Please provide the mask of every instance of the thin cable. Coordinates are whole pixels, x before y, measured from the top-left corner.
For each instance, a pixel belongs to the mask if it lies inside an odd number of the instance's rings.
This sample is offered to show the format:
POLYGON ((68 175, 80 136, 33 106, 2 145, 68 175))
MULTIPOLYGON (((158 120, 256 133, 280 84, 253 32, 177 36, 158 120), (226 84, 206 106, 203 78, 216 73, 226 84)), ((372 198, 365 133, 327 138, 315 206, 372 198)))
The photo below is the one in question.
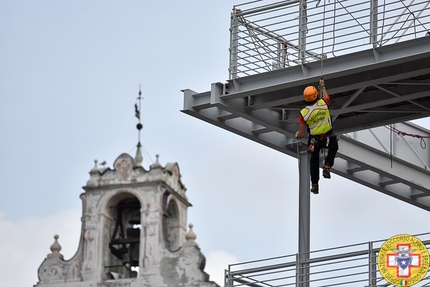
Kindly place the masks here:
POLYGON ((142 148, 144 152, 144 153, 148 159, 149 160, 148 162, 151 166, 154 162, 149 153, 145 148, 143 145, 142 148))
POLYGON ((408 20, 411 15, 412 14, 409 14, 406 19, 400 27, 391 37, 391 38, 388 39, 383 42, 381 40, 381 46, 386 43, 395 38, 396 36, 403 28, 407 23, 408 20))
POLYGON ((389 139, 390 137, 390 156, 391 168, 393 168, 393 128, 392 130, 393 126, 391 125, 390 124, 391 130, 390 135, 389 139))
POLYGON ((363 26, 353 15, 340 1, 339 3, 344 10, 348 13, 351 18, 356 21, 358 25, 362 28, 364 32, 368 33, 370 36, 370 32, 366 29, 367 28, 363 26))
MULTIPOLYGON (((421 22, 416 16, 415 18, 415 14, 411 11, 407 5, 401 1, 402 4, 405 8, 410 14, 411 15, 414 17, 414 24, 416 20, 425 30, 427 30, 423 23, 421 23, 421 22)), ((416 27, 415 28, 416 30, 416 27)))
MULTIPOLYGON (((398 33, 402 30, 409 20, 411 16, 414 23, 414 32, 415 38, 417 37, 416 22, 418 22, 420 26, 421 26, 425 29, 424 30, 428 31, 424 24, 415 15, 406 4, 401 1, 400 2, 404 7, 404 11, 408 11, 408 15, 401 26, 397 30, 390 38, 384 41, 383 40, 383 30, 382 30, 381 34, 380 46, 384 45, 386 43, 395 38, 398 33)), ((385 21, 385 0, 384 3, 383 8, 384 6, 383 16, 382 29, 385 27, 384 23, 385 21)), ((399 16, 396 21, 400 20, 400 16, 399 16)), ((388 29, 387 34, 390 30, 392 29, 388 29)), ((421 14, 422 10, 421 12, 418 14, 421 14)))
MULTIPOLYGON (((141 145, 142 150, 144 154, 144 158, 143 156, 144 161, 148 163, 150 165, 154 164, 154 162, 150 155, 143 145, 141 145)), ((138 147, 134 146, 129 150, 128 154, 135 153, 135 151, 138 149, 136 148, 138 147)))

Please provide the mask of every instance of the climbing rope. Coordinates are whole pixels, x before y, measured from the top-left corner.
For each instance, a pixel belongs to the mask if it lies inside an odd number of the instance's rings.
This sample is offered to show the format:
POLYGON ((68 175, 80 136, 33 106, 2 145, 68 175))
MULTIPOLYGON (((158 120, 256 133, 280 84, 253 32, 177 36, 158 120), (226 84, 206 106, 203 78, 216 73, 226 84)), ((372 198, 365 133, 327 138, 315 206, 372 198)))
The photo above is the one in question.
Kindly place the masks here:
MULTIPOLYGON (((321 69, 320 74, 322 80, 323 78, 323 62, 325 57, 324 52, 325 33, 325 21, 326 7, 325 0, 324 1, 323 6, 323 15, 322 32, 322 37, 321 54, 320 59, 321 65, 321 69)), ((318 3, 319 5, 319 2, 318 3)))
POLYGON ((336 9, 337 11, 336 5, 336 1, 334 1, 333 6, 333 20, 332 37, 332 48, 331 53, 335 58, 336 56, 334 52, 336 41, 336 33, 335 35, 336 27, 336 9))
POLYGON ((392 132, 396 133, 400 136, 408 136, 421 139, 420 140, 420 145, 422 149, 426 149, 426 143, 424 139, 426 139, 430 138, 430 136, 424 136, 416 134, 412 134, 401 131, 395 128, 394 126, 390 125, 388 126, 384 126, 392 132))
MULTIPOLYGON (((326 56, 324 53, 325 34, 325 23, 326 9, 326 5, 325 0, 324 0, 323 5, 323 13, 322 32, 321 48, 320 63, 320 78, 322 81, 323 77, 323 63, 326 56)), ((322 87, 319 87, 319 97, 322 98, 323 98, 323 92, 322 87)), ((320 1, 317 2, 317 8, 320 3, 320 1)))

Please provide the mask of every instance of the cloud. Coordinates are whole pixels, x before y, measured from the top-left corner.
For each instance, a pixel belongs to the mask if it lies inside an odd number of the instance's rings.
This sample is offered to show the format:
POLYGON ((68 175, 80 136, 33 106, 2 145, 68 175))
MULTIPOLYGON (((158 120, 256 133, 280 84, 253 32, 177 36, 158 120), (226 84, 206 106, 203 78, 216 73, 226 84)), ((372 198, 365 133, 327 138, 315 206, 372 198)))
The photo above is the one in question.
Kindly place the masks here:
POLYGON ((215 281, 219 286, 224 286, 224 270, 227 269, 229 264, 234 264, 238 262, 238 258, 235 256, 223 250, 218 250, 210 253, 206 257, 206 263, 205 272, 210 275, 210 281, 215 281))
POLYGON ((80 218, 81 214, 81 210, 63 210, 46 217, 26 217, 22 219, 14 221, 7 219, 0 211, 0 236, 3 240, 3 245, 0 249, 0 258, 3 258, 0 264, 0 269, 3 275, 0 278, 0 286, 16 287, 29 286, 35 285, 38 281, 37 270, 43 261, 50 252, 50 247, 54 241, 54 235, 59 234, 59 242, 62 247, 61 252, 67 261, 76 253, 79 242, 81 223, 80 218))

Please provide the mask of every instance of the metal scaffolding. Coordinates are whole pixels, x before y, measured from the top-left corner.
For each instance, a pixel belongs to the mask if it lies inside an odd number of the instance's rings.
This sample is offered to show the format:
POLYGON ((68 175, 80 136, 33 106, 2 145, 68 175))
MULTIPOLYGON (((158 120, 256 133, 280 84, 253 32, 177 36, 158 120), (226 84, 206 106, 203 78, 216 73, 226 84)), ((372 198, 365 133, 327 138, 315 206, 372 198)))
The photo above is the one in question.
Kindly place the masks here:
POLYGON ((283 263, 237 272, 229 269, 226 275, 226 287, 248 285, 253 287, 282 286, 332 286, 344 284, 348 286, 389 286, 380 282, 372 261, 377 250, 373 245, 357 252, 314 258, 310 250, 310 222, 309 163, 306 140, 296 141, 295 136, 298 126, 299 111, 305 106, 302 94, 304 86, 316 84, 323 74, 331 100, 330 107, 335 132, 339 139, 339 150, 331 172, 412 205, 430 211, 430 172, 428 168, 429 156, 412 151, 414 162, 403 159, 401 149, 387 151, 380 139, 373 140, 368 136, 364 139, 357 131, 371 131, 385 125, 417 131, 430 138, 430 131, 403 122, 430 116, 430 0, 357 0, 351 1, 329 0, 304 0, 266 1, 251 2, 235 6, 231 15, 229 77, 227 83, 213 83, 209 91, 200 93, 188 89, 184 90, 184 105, 183 112, 197 118, 298 159, 300 176, 299 205, 299 240, 298 253, 283 263), (318 266, 336 264, 328 261, 335 258, 349 261, 363 260, 367 262, 360 265, 356 280, 342 273, 336 275, 336 282, 328 281, 326 269, 318 271, 318 266), (269 274, 269 279, 260 280, 254 277, 254 271, 269 274), (283 270, 278 277, 283 283, 278 284, 274 278, 279 270, 283 270))

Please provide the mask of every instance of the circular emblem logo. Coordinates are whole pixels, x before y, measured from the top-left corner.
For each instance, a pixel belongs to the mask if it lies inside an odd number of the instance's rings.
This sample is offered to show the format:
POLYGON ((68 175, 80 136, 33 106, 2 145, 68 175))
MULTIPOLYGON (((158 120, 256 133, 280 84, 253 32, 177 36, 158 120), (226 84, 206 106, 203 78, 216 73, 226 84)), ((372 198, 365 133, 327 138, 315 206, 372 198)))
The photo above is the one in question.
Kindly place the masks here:
POLYGON ((384 279, 395 286, 411 286, 421 281, 427 273, 430 263, 428 250, 424 244, 417 238, 413 236, 404 234, 400 234, 389 238, 381 247, 378 256, 378 264, 379 270, 384 279))

